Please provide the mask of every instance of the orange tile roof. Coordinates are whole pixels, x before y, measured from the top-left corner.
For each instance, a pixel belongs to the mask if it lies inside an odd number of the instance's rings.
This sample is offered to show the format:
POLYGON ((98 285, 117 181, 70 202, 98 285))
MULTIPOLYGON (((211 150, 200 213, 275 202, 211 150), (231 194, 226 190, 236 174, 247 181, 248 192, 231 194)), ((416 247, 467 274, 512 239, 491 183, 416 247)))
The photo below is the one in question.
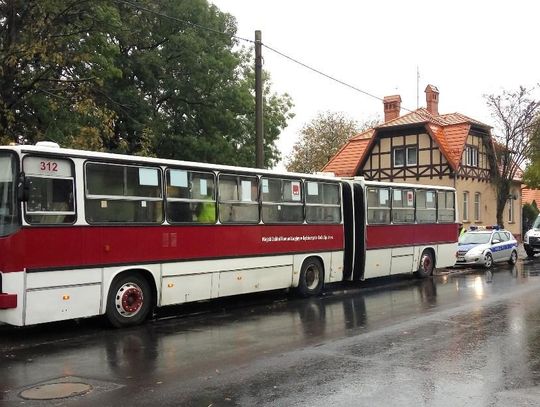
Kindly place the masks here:
POLYGON ((357 167, 362 164, 370 150, 369 143, 377 132, 388 128, 406 126, 417 124, 425 126, 427 131, 437 144, 450 165, 455 171, 459 166, 462 154, 470 129, 473 125, 490 130, 489 126, 459 113, 455 113, 440 115, 432 115, 426 108, 420 108, 407 114, 384 123, 368 131, 351 138, 345 145, 329 162, 324 168, 324 171, 331 171, 340 176, 351 176, 356 175, 357 167))
POLYGON ((522 203, 531 203, 534 201, 536 202, 537 206, 540 206, 540 190, 538 189, 522 188, 522 203))
POLYGON ((321 171, 328 172, 332 172, 337 176, 353 176, 360 159, 363 155, 372 137, 375 132, 373 128, 367 131, 352 137, 324 167, 321 171))

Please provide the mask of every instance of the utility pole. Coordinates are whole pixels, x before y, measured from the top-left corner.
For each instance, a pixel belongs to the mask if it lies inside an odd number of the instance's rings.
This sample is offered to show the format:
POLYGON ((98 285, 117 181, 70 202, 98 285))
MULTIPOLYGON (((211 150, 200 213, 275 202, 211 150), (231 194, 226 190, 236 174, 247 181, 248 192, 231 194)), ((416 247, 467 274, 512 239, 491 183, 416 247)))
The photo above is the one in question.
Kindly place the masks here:
POLYGON ((264 168, 264 154, 263 143, 264 137, 263 114, 263 90, 262 67, 262 62, 261 47, 262 43, 261 38, 261 31, 256 29, 255 34, 255 108, 256 112, 255 117, 256 139, 256 168, 264 168))

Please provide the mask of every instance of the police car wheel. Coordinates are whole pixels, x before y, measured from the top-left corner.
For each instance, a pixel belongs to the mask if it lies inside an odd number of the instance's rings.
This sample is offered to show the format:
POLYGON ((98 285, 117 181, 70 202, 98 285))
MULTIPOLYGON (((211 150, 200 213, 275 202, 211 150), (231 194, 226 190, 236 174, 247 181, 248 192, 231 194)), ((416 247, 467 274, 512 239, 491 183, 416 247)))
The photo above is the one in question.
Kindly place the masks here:
POLYGON ((510 259, 509 258, 508 263, 512 265, 516 264, 518 256, 516 250, 512 251, 510 259))
POLYGON ((487 268, 491 268, 493 264, 493 259, 491 254, 489 253, 488 252, 485 256, 484 261, 484 266, 487 268))
POLYGON ((533 258, 535 254, 534 251, 535 250, 529 249, 526 248, 525 251, 526 249, 526 253, 529 258, 533 258))

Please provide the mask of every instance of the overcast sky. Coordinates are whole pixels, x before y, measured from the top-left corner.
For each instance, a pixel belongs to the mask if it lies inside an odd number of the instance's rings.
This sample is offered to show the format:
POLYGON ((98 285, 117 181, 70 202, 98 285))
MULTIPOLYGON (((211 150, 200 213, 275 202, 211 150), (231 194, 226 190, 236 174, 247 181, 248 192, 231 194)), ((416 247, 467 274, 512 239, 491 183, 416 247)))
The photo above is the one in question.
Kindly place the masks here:
MULTIPOLYGON (((417 66, 419 71, 419 107, 425 107, 425 87, 429 84, 435 85, 440 91, 439 114, 458 112, 493 126, 483 95, 501 93, 503 89, 516 90, 521 85, 531 88, 540 82, 540 2, 528 0, 499 1, 475 0, 436 1, 432 0, 363 0, 209 0, 219 8, 235 16, 238 23, 238 36, 253 39, 255 30, 262 30, 262 43, 379 98, 396 94, 401 95, 403 108, 414 110, 417 106, 417 66)), ((282 134, 278 143, 283 159, 289 154, 301 128, 322 111, 342 112, 360 122, 383 116, 382 101, 334 82, 263 48, 264 69, 270 73, 274 91, 291 95, 296 116, 282 134)))

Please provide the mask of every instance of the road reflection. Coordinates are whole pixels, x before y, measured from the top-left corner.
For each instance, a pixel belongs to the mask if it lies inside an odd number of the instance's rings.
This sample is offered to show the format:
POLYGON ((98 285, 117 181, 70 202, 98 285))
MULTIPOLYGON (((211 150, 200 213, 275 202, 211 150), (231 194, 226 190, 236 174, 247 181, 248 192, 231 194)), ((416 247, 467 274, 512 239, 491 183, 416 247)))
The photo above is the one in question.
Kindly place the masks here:
MULTIPOLYGON (((359 286, 342 284, 318 298, 300 299, 287 297, 280 293, 268 294, 264 301, 240 298, 219 302, 218 310, 199 315, 183 315, 152 321, 140 327, 121 330, 105 329, 94 320, 53 324, 21 329, 0 327, 0 349, 2 360, 0 367, 0 397, 13 397, 13 391, 37 383, 69 375, 121 382, 132 388, 145 388, 172 376, 177 381, 197 379, 206 380, 234 367, 251 365, 262 358, 330 343, 337 340, 379 330, 385 332, 392 326, 423 317, 436 318, 436 322, 405 334, 391 331, 371 342, 360 336, 354 352, 357 357, 369 358, 400 345, 412 343, 419 347, 429 340, 431 352, 415 354, 414 364, 429 370, 436 366, 446 366, 451 371, 468 370, 492 364, 506 371, 523 373, 527 381, 537 383, 540 369, 540 301, 533 301, 527 296, 519 297, 519 303, 505 300, 513 291, 527 284, 539 285, 538 263, 519 262, 516 266, 500 267, 488 273, 483 268, 420 280, 407 276, 371 280, 359 286), (493 356, 479 350, 501 336, 507 352, 518 349, 513 356, 493 356)), ((501 373, 501 380, 506 380, 506 373, 501 373)), ((421 391, 428 393, 429 384, 421 391)))

